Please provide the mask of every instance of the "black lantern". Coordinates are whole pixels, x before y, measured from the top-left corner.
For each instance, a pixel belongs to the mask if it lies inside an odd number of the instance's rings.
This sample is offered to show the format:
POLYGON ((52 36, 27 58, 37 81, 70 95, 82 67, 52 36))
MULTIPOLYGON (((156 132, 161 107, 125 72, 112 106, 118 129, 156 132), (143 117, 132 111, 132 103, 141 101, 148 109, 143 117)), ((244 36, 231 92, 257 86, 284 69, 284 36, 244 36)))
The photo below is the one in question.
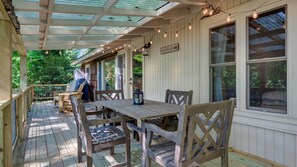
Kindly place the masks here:
POLYGON ((141 89, 136 89, 133 93, 133 104, 136 105, 143 105, 144 104, 143 93, 143 92, 139 90, 141 89))

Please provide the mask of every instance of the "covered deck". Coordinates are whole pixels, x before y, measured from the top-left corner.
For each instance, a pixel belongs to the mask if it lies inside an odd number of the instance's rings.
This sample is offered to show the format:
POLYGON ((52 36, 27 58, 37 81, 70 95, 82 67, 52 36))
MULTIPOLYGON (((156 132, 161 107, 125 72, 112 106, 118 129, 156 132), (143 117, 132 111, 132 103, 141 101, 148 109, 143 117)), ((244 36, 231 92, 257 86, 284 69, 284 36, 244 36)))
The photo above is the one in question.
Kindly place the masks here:
MULTIPOLYGON (((58 109, 54 106, 52 101, 45 101, 41 102, 34 102, 29 113, 28 122, 26 126, 26 132, 27 136, 23 142, 16 146, 14 153, 13 167, 34 167, 47 166, 55 167, 86 166, 86 162, 84 159, 84 163, 77 163, 77 153, 76 149, 77 145, 76 140, 76 127, 73 114, 71 113, 59 113, 58 109)), ((279 164, 262 159, 258 157, 243 153, 231 148, 229 152, 229 157, 230 167, 266 167, 281 166, 279 164)), ((94 157, 94 166, 99 167, 114 165, 124 161, 124 146, 119 145, 115 149, 115 155, 113 156, 109 155, 109 151, 96 153, 94 157)), ((135 140, 131 140, 131 152, 132 166, 141 166, 141 144, 135 140)), ((220 159, 218 159, 204 163, 200 167, 215 167, 220 166, 220 159)), ((158 166, 154 162, 152 166, 158 166)))

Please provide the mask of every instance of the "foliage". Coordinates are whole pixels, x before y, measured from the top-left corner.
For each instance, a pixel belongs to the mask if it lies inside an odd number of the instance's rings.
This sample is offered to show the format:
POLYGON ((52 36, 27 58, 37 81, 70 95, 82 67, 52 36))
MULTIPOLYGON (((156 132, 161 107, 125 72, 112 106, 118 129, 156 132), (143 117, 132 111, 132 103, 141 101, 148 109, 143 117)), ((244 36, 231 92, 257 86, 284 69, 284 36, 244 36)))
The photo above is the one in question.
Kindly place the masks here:
POLYGON ((104 70, 105 75, 106 87, 107 90, 111 90, 115 89, 115 60, 113 59, 111 60, 105 61, 105 70, 104 68, 105 72, 104 70))
POLYGON ((20 54, 19 56, 18 52, 13 52, 12 57, 12 85, 13 89, 21 87, 20 86, 20 54))
POLYGON ((31 84, 64 84, 69 83, 72 79, 73 81, 73 72, 74 68, 71 64, 72 60, 73 60, 75 55, 72 51, 68 50, 60 51, 55 50, 53 51, 48 51, 48 54, 46 54, 46 51, 30 51, 28 54, 27 58, 28 78, 28 83, 31 84))
POLYGON ((133 56, 133 90, 138 89, 142 90, 142 66, 143 56, 142 54, 138 54, 133 56))

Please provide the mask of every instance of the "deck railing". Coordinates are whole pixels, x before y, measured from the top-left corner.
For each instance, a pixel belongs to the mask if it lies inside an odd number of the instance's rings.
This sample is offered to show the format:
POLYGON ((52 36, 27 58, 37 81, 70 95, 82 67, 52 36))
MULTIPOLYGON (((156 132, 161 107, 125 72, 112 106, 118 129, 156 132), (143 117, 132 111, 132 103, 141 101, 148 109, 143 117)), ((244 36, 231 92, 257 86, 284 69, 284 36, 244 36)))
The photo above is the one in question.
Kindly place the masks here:
POLYGON ((30 108, 33 101, 33 85, 24 90, 20 90, 12 94, 12 99, 4 100, 0 100, 0 156, 0 161, 1 161, 4 166, 12 166, 12 151, 17 141, 18 140, 22 140, 25 138, 24 133, 24 128, 27 117, 27 113, 30 108))
POLYGON ((35 84, 33 90, 34 88, 34 101, 45 100, 52 100, 57 93, 65 91, 67 84, 35 84))

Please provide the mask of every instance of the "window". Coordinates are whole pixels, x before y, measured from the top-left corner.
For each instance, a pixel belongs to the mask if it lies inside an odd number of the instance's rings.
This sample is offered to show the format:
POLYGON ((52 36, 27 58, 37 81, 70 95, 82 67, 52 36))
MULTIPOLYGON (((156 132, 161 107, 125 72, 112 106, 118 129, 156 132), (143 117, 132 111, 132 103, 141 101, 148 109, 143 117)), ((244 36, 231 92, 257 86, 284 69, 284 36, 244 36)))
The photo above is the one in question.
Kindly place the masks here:
POLYGON ((105 84, 106 84, 105 86, 106 90, 115 90, 115 59, 109 59, 111 60, 106 60, 104 63, 104 72, 105 84))
POLYGON ((226 100, 233 97, 236 97, 236 77, 235 54, 235 34, 236 28, 235 23, 229 24, 210 29, 210 37, 211 41, 210 50, 210 58, 211 80, 211 95, 212 101, 219 101, 226 100))
POLYGON ((286 48, 286 8, 282 6, 282 8, 260 14, 257 19, 251 18, 253 17, 248 18, 248 58, 247 62, 248 74, 248 108, 250 108, 262 111, 280 113, 286 114, 287 106, 287 71, 286 48))

